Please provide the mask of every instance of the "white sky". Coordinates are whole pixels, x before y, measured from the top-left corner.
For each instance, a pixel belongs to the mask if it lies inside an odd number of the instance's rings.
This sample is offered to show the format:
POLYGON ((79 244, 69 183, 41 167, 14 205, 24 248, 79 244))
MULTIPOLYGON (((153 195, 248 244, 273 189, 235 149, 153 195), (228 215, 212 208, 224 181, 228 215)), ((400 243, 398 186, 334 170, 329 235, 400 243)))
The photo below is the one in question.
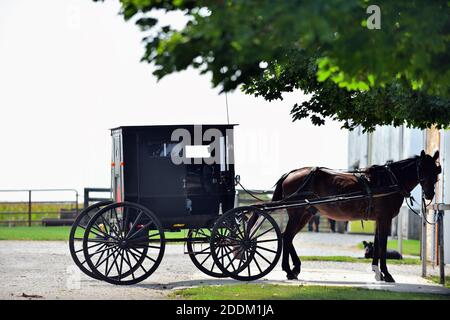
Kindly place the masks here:
MULTIPOLYGON (((0 0, 0 189, 31 188, 76 188, 81 192, 84 187, 110 187, 110 137, 108 129, 120 125, 176 124, 181 123, 226 123, 225 95, 218 95, 218 89, 212 89, 208 75, 200 76, 195 69, 172 75, 158 82, 151 74, 151 66, 139 62, 143 52, 142 35, 133 23, 125 23, 119 13, 118 1, 95 3, 90 0, 44 0, 38 1, 0 0)), ((310 124, 309 120, 292 123, 289 112, 293 104, 307 99, 300 91, 287 95, 284 101, 270 103, 237 91, 228 95, 230 122, 240 124, 235 133, 236 170, 245 186, 262 189, 270 188, 282 173, 294 168, 311 165, 345 168, 347 159, 347 131, 339 129, 339 124, 328 121, 326 126, 316 127, 310 124)))

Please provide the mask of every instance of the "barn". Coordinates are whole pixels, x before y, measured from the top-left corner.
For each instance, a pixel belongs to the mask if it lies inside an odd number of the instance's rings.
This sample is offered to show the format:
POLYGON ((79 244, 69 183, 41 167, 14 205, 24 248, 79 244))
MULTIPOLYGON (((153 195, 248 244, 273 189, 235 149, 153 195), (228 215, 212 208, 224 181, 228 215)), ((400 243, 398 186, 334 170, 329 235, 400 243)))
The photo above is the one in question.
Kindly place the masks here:
MULTIPOLYGON (((423 150, 430 154, 437 150, 440 150, 440 162, 443 170, 437 185, 434 203, 441 203, 450 204, 450 130, 438 130, 434 128, 425 130, 413 129, 404 125, 399 127, 387 126, 379 126, 374 132, 366 133, 360 126, 349 132, 348 145, 348 169, 360 168, 376 164, 382 164, 389 160, 395 161, 417 155, 423 150)), ((400 231, 404 238, 417 239, 421 238, 421 227, 420 220, 404 203, 398 218, 394 220, 391 234, 396 237, 400 231)), ((427 225, 427 259, 434 263, 438 263, 437 250, 437 227, 427 225)), ((444 249, 445 263, 450 263, 450 212, 444 216, 444 249)), ((419 185, 412 193, 415 199, 420 199, 421 189, 419 185)), ((433 211, 429 211, 428 217, 433 218, 433 211)))

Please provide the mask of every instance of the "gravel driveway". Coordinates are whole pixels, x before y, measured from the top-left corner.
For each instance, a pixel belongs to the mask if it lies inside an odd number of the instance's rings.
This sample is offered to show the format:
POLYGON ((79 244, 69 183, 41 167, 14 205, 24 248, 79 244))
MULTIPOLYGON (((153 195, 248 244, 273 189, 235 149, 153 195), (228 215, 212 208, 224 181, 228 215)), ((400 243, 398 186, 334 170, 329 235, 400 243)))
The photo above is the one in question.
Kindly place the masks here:
MULTIPOLYGON (((226 279, 216 279, 206 276, 195 268, 188 256, 183 254, 183 246, 178 244, 167 245, 164 258, 158 269, 151 277, 137 285, 129 286, 116 286, 91 279, 80 272, 71 259, 67 242, 61 241, 0 241, 0 299, 42 298, 47 299, 165 299, 172 289, 198 285, 238 283, 237 281, 226 279)), ((394 265, 390 266, 391 272, 398 283, 394 285, 375 282, 369 265, 357 263, 313 262, 305 261, 299 281, 287 281, 279 263, 277 267, 264 279, 258 281, 266 283, 298 284, 345 285, 401 291, 415 291, 448 293, 449 291, 427 281, 420 277, 420 266, 406 266, 394 265)), ((299 255, 341 255, 362 256, 362 251, 354 246, 362 240, 370 240, 370 236, 317 233, 302 233, 294 240, 299 255)), ((431 269, 431 273, 437 273, 437 269, 431 269)))

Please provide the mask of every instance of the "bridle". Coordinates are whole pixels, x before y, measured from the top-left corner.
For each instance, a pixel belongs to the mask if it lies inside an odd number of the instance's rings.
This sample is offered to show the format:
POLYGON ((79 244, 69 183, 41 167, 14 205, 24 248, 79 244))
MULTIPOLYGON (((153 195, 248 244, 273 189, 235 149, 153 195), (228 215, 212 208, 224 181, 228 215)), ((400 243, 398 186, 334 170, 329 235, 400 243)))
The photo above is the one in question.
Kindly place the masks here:
MULTIPOLYGON (((409 191, 407 191, 405 187, 401 185, 399 181, 394 173, 391 168, 392 163, 386 163, 385 167, 390 176, 392 182, 400 189, 399 192, 405 199, 408 207, 412 212, 421 218, 423 218, 427 223, 431 225, 436 224, 436 222, 430 222, 421 214, 411 207, 415 201, 416 205, 420 205, 414 198, 409 191)), ((408 164, 400 168, 401 171, 408 167, 412 165, 416 165, 416 172, 419 185, 425 181, 423 174, 423 172, 419 156, 415 161, 408 164)), ((427 207, 432 203, 431 199, 427 205, 426 200, 424 195, 424 191, 422 189, 422 202, 421 206, 424 213, 427 207)))
MULTIPOLYGON (((391 182, 399 188, 399 193, 406 198, 410 198, 412 194, 408 191, 406 189, 399 181, 397 177, 391 168, 392 164, 392 162, 387 162, 384 167, 389 174, 391 181, 391 182)), ((421 169, 420 160, 418 157, 413 163, 411 160, 411 162, 407 164, 400 168, 400 172, 407 168, 413 165, 417 166, 416 167, 416 171, 418 182, 420 183, 424 181, 423 174, 421 169)))

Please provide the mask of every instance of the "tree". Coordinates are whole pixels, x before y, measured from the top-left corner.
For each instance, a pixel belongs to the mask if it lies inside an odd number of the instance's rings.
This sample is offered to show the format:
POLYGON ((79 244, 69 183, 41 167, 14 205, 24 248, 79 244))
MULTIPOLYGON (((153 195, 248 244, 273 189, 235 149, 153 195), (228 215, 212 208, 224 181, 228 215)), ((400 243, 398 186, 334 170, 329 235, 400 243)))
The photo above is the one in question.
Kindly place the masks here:
POLYGON ((366 90, 348 90, 340 87, 331 81, 320 82, 316 77, 317 71, 316 56, 310 57, 302 53, 291 53, 289 62, 282 65, 274 63, 267 67, 261 77, 251 79, 251 81, 243 85, 244 92, 263 97, 267 100, 282 99, 283 92, 290 92, 296 89, 300 89, 311 96, 309 100, 293 106, 291 113, 294 120, 298 120, 309 117, 314 124, 319 125, 324 124, 326 118, 342 121, 344 128, 351 129, 361 125, 365 131, 373 131, 377 125, 392 125, 397 126, 405 124, 409 127, 424 129, 434 126, 439 129, 448 127, 450 123, 450 99, 427 94, 423 91, 411 89, 403 78, 396 78, 382 88, 373 88, 366 90))
POLYGON ((214 0, 122 0, 122 13, 126 20, 134 19, 146 35, 144 39, 146 50, 142 60, 156 65, 154 73, 158 78, 191 67, 199 69, 201 73, 211 73, 213 86, 221 86, 223 91, 230 91, 242 85, 245 92, 263 96, 267 99, 281 98, 281 93, 296 87, 314 95, 309 102, 294 106, 292 116, 296 119, 310 116, 314 123, 321 124, 326 116, 345 121, 343 125, 350 128, 360 124, 370 131, 377 124, 406 124, 417 127, 426 127, 434 123, 444 127, 450 123, 449 108, 450 59, 448 53, 450 24, 447 1, 381 0, 377 2, 381 12, 381 29, 370 30, 366 27, 369 16, 366 12, 370 2, 363 0, 214 0), (157 9, 169 12, 182 12, 188 19, 186 26, 180 30, 160 24, 153 14, 157 9))

